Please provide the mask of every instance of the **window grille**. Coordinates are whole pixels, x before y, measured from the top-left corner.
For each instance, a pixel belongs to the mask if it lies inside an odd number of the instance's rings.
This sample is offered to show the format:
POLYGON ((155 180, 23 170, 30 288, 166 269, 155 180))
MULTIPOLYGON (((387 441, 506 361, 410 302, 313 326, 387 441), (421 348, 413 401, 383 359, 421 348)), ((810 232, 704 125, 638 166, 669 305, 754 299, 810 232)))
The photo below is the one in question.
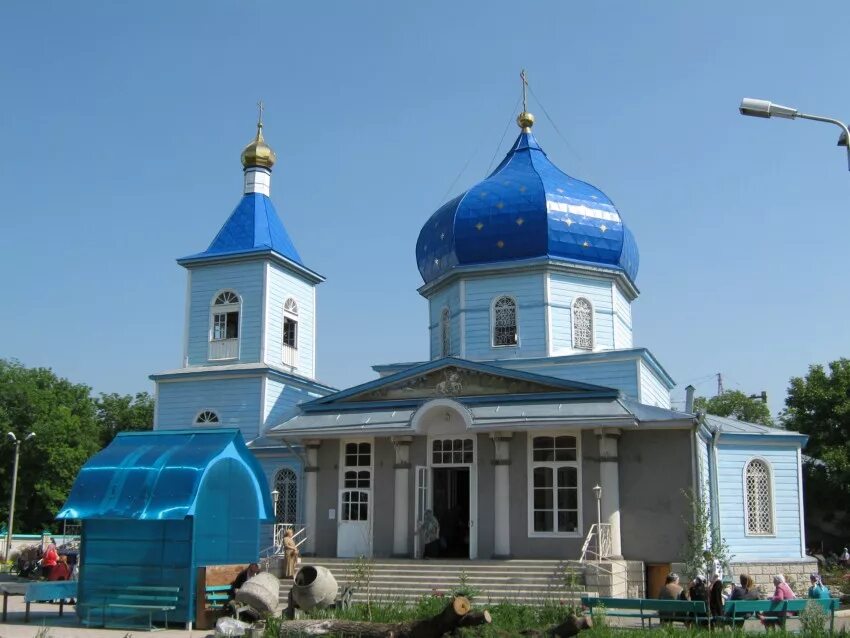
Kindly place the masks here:
POLYGON ((472 464, 474 461, 474 451, 473 440, 469 438, 461 438, 447 439, 435 439, 432 443, 432 465, 463 464, 472 464))
POLYGON ((532 493, 531 516, 531 527, 534 533, 578 533, 579 494, 578 485, 579 467, 577 439, 572 436, 537 436, 532 439, 531 469, 532 493))
POLYGON ((448 308, 443 308, 441 315, 440 327, 441 333, 441 356, 446 357, 450 355, 451 349, 451 337, 450 312, 448 308))
POLYGON ((341 503, 341 520, 346 521, 368 521, 368 507, 369 493, 364 491, 351 490, 343 492, 341 503))
POLYGON ((749 534, 756 535, 773 535, 772 491, 770 470, 766 462, 755 458, 747 465, 745 473, 747 514, 747 529, 749 534))
POLYGON ((345 448, 345 467, 371 467, 371 443, 365 442, 359 443, 346 443, 345 448))
POLYGON ((291 297, 286 300, 284 307, 284 312, 296 316, 298 315, 298 307, 296 301, 291 297))
POLYGON ((292 469, 284 468, 277 472, 274 483, 277 494, 276 513, 275 519, 277 523, 284 523, 293 524, 297 522, 297 503, 298 489, 296 473, 292 469))
POLYGON ((574 300, 572 306, 573 332, 573 347, 577 349, 593 350, 593 311, 592 306, 587 299, 580 297, 574 300))
POLYGON ((239 304, 239 298, 234 292, 230 291, 224 291, 217 296, 214 302, 214 305, 222 305, 239 304))
POLYGON ((220 422, 217 413, 213 411, 209 410, 204 410, 198 414, 195 420, 195 424, 199 425, 208 424, 217 424, 220 422))
POLYGON ((505 346, 516 345, 518 342, 516 312, 516 302, 511 298, 506 296, 498 298, 493 307, 493 346, 505 346))

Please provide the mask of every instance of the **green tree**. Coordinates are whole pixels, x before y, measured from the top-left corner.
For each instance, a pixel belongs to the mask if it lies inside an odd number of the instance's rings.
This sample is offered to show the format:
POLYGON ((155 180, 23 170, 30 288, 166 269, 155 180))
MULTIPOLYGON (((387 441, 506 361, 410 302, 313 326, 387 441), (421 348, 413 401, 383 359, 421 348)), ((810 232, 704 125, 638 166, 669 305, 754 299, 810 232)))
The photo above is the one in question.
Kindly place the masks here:
MULTIPOLYGON (((100 429, 89 387, 59 378, 48 368, 27 368, 18 362, 0 359, 0 432, 14 432, 19 439, 34 431, 35 438, 21 445, 15 524, 16 530, 35 531, 56 527, 55 515, 67 497, 79 469, 88 458, 100 449, 100 429)), ((14 449, 4 437, 0 450, 0 505, 4 518, 8 515, 14 449)))
POLYGON ((740 391, 734 390, 728 390, 711 398, 701 397, 696 398, 694 405, 696 410, 724 417, 732 417, 742 421, 770 426, 774 426, 774 422, 767 404, 760 400, 752 398, 740 391))
POLYGON ((154 405, 154 399, 146 392, 142 392, 135 395, 120 395, 115 393, 107 394, 101 393, 100 398, 95 401, 97 417, 101 427, 101 443, 104 447, 109 444, 118 432, 125 431, 145 431, 153 429, 154 405))
POLYGON ((787 429, 798 431, 809 436, 805 454, 811 459, 805 463, 805 488, 808 514, 810 503, 820 510, 826 518, 831 519, 834 514, 847 511, 850 495, 850 359, 842 358, 828 364, 827 369, 822 365, 811 365, 806 377, 795 377, 791 379, 786 400, 786 408, 781 417, 784 425, 787 429))

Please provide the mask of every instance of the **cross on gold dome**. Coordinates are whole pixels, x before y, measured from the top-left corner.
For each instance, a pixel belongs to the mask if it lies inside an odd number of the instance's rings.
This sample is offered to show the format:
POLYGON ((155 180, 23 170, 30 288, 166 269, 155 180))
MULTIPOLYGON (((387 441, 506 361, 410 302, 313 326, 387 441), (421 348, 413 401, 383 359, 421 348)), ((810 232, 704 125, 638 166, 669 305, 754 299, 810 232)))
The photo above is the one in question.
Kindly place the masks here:
POLYGON ((245 168, 254 167, 262 167, 270 169, 276 161, 276 157, 274 152, 265 141, 262 132, 263 124, 264 104, 261 99, 257 104, 258 112, 257 131, 255 139, 246 146, 241 155, 242 163, 245 168))
POLYGON ((262 122, 263 118, 264 106, 262 99, 257 103, 258 111, 258 128, 262 128, 263 124, 262 122))
POLYGON ((523 109, 517 118, 517 122, 521 129, 526 133, 530 132, 534 122, 534 115, 527 111, 527 97, 528 81, 525 69, 522 69, 520 75, 522 86, 522 103, 523 109))

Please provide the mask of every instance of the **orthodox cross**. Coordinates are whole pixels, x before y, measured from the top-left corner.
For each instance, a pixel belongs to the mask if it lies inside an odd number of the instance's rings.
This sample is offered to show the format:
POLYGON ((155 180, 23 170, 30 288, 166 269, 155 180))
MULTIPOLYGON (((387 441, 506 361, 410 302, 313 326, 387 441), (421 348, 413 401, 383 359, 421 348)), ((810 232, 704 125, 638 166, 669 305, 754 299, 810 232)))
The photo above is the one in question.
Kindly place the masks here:
POLYGON ((263 117, 264 105, 262 100, 261 100, 257 103, 258 111, 258 126, 262 128, 262 121, 263 117))
POLYGON ((522 83, 522 94, 523 112, 527 112, 527 91, 528 83, 526 73, 524 69, 522 69, 520 76, 522 83))

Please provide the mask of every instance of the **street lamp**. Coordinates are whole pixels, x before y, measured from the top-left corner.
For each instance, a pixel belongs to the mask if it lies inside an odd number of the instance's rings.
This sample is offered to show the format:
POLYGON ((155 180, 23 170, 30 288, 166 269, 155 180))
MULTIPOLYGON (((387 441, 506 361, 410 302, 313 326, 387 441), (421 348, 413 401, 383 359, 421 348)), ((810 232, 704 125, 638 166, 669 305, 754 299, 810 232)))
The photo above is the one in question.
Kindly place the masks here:
POLYGON ((848 157, 848 167, 850 171, 850 145, 849 141, 850 133, 846 124, 836 119, 801 113, 795 108, 778 105, 766 100, 744 98, 739 108, 740 113, 747 116, 765 118, 777 117, 787 119, 794 119, 798 118, 834 124, 843 129, 836 145, 847 147, 848 157))
MULTIPOLYGON (((11 546, 14 517, 15 501, 20 449, 20 445, 22 441, 17 438, 13 432, 8 432, 7 436, 15 447, 12 486, 9 510, 9 514, 5 554, 4 560, 8 563, 11 546)), ((35 437, 35 433, 31 432, 22 440, 25 442, 35 437)))
POLYGON ((276 522, 277 517, 278 499, 279 495, 279 491, 276 489, 271 492, 271 494, 273 501, 273 513, 276 522))
POLYGON ((602 532, 601 525, 601 509, 602 487, 597 483, 592 489, 593 492, 596 499, 597 509, 597 549, 598 559, 602 559, 601 552, 602 552, 601 539, 602 532))

